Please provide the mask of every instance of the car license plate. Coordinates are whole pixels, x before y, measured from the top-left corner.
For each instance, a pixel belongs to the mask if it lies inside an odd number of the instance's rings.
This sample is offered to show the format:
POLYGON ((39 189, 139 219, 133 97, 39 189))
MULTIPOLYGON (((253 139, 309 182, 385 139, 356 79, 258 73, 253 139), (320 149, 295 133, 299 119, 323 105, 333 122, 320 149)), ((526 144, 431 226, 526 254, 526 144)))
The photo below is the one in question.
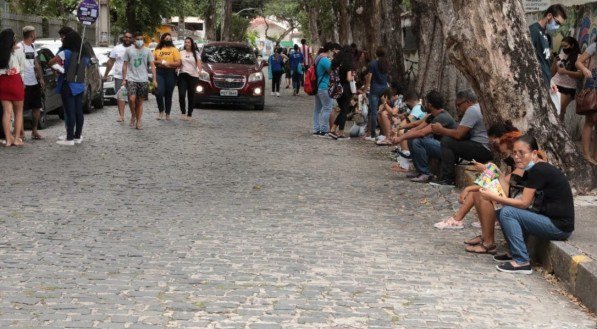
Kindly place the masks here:
POLYGON ((221 96, 238 96, 238 91, 236 90, 221 90, 220 93, 221 96))

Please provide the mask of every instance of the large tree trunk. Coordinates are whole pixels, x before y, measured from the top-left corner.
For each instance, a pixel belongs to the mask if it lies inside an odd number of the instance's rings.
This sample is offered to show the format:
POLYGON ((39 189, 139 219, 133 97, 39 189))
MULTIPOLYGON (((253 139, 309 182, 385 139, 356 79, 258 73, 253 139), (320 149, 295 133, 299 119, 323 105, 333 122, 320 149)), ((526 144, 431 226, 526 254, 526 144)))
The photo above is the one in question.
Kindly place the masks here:
POLYGON ((341 45, 347 45, 353 42, 351 24, 351 18, 349 4, 349 0, 338 0, 337 13, 338 11, 338 18, 339 18, 337 27, 338 29, 338 40, 341 45))
POLYGON ((390 79, 399 83, 404 73, 404 59, 403 54, 401 18, 402 10, 402 0, 382 0, 381 5, 381 11, 383 14, 383 19, 379 21, 382 38, 382 44, 385 45, 387 53, 387 57, 390 63, 390 79))
POLYGON ((353 6, 352 11, 350 15, 351 19, 350 24, 351 22, 352 39, 354 43, 356 43, 359 49, 364 49, 368 51, 370 50, 367 44, 367 37, 365 32, 370 26, 372 22, 365 22, 365 9, 367 5, 366 1, 362 0, 355 0, 353 6))
POLYGON ((309 15, 309 31, 311 38, 311 46, 313 51, 317 51, 321 45, 321 39, 319 38, 318 17, 318 11, 316 6, 308 5, 307 4, 306 8, 309 15))
POLYGON ((206 13, 204 22, 205 26, 205 39, 212 41, 216 41, 216 30, 215 26, 216 18, 216 11, 217 7, 216 4, 216 0, 208 0, 208 7, 206 13))
POLYGON ((231 33, 232 11, 232 0, 224 0, 224 6, 222 18, 222 35, 221 40, 224 41, 230 41, 231 39, 231 33))
POLYGON ((353 39, 360 48, 368 51, 372 59, 375 59, 375 51, 377 47, 381 46, 381 27, 382 21, 381 4, 381 0, 354 0, 354 15, 352 19, 354 23, 351 28, 353 32, 353 39))
POLYGON ((509 119, 520 129, 534 135, 542 147, 548 154, 551 163, 564 169, 572 184, 581 192, 587 192, 592 186, 592 170, 559 122, 547 88, 544 84, 534 50, 529 37, 529 31, 520 0, 435 0, 436 5, 432 8, 441 21, 446 50, 451 60, 466 77, 478 95, 485 120, 487 125, 509 119))

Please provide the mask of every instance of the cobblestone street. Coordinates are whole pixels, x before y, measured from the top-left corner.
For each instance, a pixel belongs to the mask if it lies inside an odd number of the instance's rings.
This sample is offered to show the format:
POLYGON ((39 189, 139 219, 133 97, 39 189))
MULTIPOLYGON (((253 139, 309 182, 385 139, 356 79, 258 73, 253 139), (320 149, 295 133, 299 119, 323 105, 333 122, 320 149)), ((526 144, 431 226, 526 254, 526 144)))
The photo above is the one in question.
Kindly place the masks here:
POLYGON ((438 231, 431 225, 457 208, 456 193, 451 189, 413 183, 390 171, 389 148, 375 147, 361 140, 336 141, 311 136, 312 98, 308 96, 292 97, 288 88, 280 99, 267 96, 265 112, 227 108, 195 110, 193 122, 180 122, 176 97, 172 122, 154 120, 157 111, 153 95, 146 104, 143 132, 116 122, 117 108, 112 105, 85 116, 84 142, 71 148, 53 143, 64 131, 63 123, 52 115, 43 142, 27 139, 25 148, 0 148, 0 233, 0 328, 78 327, 89 328, 541 328, 596 328, 597 320, 565 297, 537 271, 529 277, 497 272, 491 256, 465 253, 462 241, 479 233, 467 223, 467 229, 454 232, 438 231))

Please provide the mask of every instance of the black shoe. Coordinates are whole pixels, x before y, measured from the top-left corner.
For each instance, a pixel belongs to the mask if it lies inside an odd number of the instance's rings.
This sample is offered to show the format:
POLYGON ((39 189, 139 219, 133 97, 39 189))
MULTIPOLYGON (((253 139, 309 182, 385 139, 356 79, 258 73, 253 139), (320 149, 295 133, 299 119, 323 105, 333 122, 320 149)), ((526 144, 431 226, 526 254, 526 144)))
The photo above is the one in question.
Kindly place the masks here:
POLYGON ((513 259, 510 255, 503 253, 505 254, 494 255, 493 257, 494 261, 502 263, 505 262, 509 262, 513 260, 513 259))
POLYGON ((434 180, 429 183, 430 185, 435 186, 440 186, 455 187, 455 183, 453 180, 445 179, 437 179, 439 180, 434 180))
POLYGON ((532 274, 532 269, 531 265, 527 265, 516 267, 514 266, 509 262, 505 263, 503 263, 496 266, 497 270, 502 272, 516 274, 523 274, 528 275, 532 274))
POLYGON ((311 134, 315 137, 322 135, 321 134, 321 132, 319 131, 315 132, 314 132, 311 134))

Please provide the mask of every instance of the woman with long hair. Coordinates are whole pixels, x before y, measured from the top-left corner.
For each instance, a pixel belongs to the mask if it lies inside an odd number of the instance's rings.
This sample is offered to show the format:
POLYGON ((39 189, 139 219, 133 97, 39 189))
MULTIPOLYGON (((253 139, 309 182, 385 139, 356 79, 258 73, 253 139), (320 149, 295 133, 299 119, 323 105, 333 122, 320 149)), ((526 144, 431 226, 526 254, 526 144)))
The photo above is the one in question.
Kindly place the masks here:
POLYGON ((171 33, 163 33, 156 48, 153 52, 154 62, 156 66, 157 80, 158 85, 156 95, 156 99, 159 112, 157 119, 160 120, 165 119, 169 122, 172 105, 173 92, 176 85, 176 72, 181 64, 181 59, 179 50, 173 44, 171 33))
POLYGON ((61 49, 54 58, 49 61, 49 66, 56 64, 63 66, 65 72, 59 76, 55 91, 61 94, 65 116, 66 128, 66 136, 64 140, 56 141, 60 145, 70 146, 82 143, 82 132, 84 123, 83 108, 82 101, 85 89, 85 68, 90 64, 90 53, 88 47, 82 47, 82 38, 76 31, 70 31, 62 37, 62 45, 61 49))
POLYGON ((343 94, 336 100, 340 109, 340 113, 336 117, 329 132, 329 136, 335 139, 341 139, 346 138, 344 131, 347 116, 350 111, 350 101, 352 97, 352 93, 350 89, 350 81, 353 81, 354 77, 353 72, 353 49, 349 46, 344 46, 338 54, 333 58, 331 69, 334 70, 338 70, 340 81, 343 88, 343 94))
POLYGON ((386 57, 386 51, 382 46, 376 49, 376 55, 377 59, 371 62, 368 67, 368 78, 367 78, 369 86, 369 110, 370 136, 368 140, 375 141, 377 136, 376 129, 377 131, 377 113, 379 105, 379 100, 381 95, 388 86, 388 73, 390 66, 389 62, 386 57))
MULTIPOLYGON (((597 148, 594 144, 597 139, 597 112, 593 112, 585 115, 585 120, 582 132, 582 150, 584 158, 592 164, 597 166, 597 148)), ((577 60, 576 62, 576 66, 583 74, 586 80, 584 87, 588 89, 597 88, 597 37, 593 42, 577 60), (588 68, 584 63, 589 61, 588 68)))
POLYGON ((561 51, 553 65, 552 70, 553 77, 552 81, 557 87, 561 95, 561 109, 559 117, 562 123, 564 120, 567 107, 575 96, 579 81, 584 74, 577 69, 575 64, 581 52, 579 44, 575 38, 568 36, 563 39, 561 43, 561 51))
POLYGON ((181 120, 191 120, 194 106, 195 89, 197 85, 201 71, 202 63, 198 51, 197 45, 191 37, 186 37, 184 43, 184 48, 181 52, 181 58, 182 64, 179 71, 178 80, 179 103, 181 112, 181 120), (188 101, 188 112, 185 108, 185 96, 188 101))
POLYGON ((285 56, 282 52, 282 48, 277 48, 274 52, 274 54, 270 55, 269 60, 269 64, 272 74, 272 96, 274 95, 278 97, 280 96, 280 87, 282 74, 284 73, 284 60, 285 56))
POLYGON ((3 108, 2 125, 6 139, 5 146, 22 146, 23 142, 20 135, 23 125, 23 116, 24 84, 20 74, 25 70, 26 60, 23 50, 17 47, 14 31, 10 29, 6 29, 0 32, 0 100, 3 108), (11 118, 14 113, 14 136, 10 132, 11 118))

